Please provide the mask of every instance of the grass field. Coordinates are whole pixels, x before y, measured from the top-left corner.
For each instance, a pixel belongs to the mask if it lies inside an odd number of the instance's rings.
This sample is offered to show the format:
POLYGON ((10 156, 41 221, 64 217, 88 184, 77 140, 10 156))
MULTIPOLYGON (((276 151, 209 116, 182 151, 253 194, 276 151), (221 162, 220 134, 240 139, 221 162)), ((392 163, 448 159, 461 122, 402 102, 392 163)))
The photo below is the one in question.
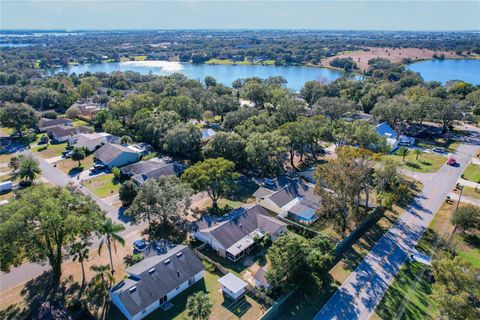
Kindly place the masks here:
POLYGON ((119 191, 120 183, 114 181, 114 177, 112 173, 106 174, 84 181, 84 186, 90 190, 96 195, 102 198, 107 197, 113 195, 119 191))
POLYGON ((480 182, 480 165, 470 164, 466 167, 466 168, 462 176, 464 179, 475 182, 480 182))
POLYGON ((471 198, 480 200, 480 188, 476 190, 475 189, 475 188, 467 186, 463 186, 463 189, 462 196, 465 196, 471 198))
MULTIPOLYGON (((149 320, 160 319, 171 320, 190 319, 186 307, 186 303, 189 296, 197 292, 203 292, 207 293, 213 306, 211 313, 220 319, 244 319, 248 320, 259 319, 264 312, 266 308, 248 296, 246 297, 246 301, 233 303, 225 299, 222 293, 218 280, 222 274, 212 273, 204 270, 204 278, 171 300, 173 307, 166 311, 159 309, 149 315, 144 319, 149 320)), ((126 319, 116 307, 112 307, 109 314, 107 315, 107 319, 126 319)))
POLYGON ((73 125, 74 127, 87 126, 89 125, 89 123, 83 120, 78 119, 74 119, 76 120, 73 120, 73 125))
MULTIPOLYGON (((420 274, 421 268, 420 264, 407 262, 402 268, 392 284, 387 291, 376 310, 376 315, 371 319, 389 319, 396 318, 399 305, 408 298, 404 312, 400 319, 435 319, 439 317, 435 306, 435 302, 431 295, 433 288, 427 277, 428 271, 420 274)), ((417 245, 417 249, 428 254, 437 251, 434 244, 448 241, 448 236, 451 229, 450 218, 456 204, 450 204, 444 203, 437 213, 426 231, 417 245)), ((480 233, 472 234, 463 234, 457 231, 449 241, 455 246, 457 254, 477 266, 480 266, 480 233)), ((462 202, 459 206, 465 206, 462 202)))
POLYGON ((93 166, 93 158, 94 158, 93 154, 81 161, 81 165, 82 166, 78 167, 78 161, 74 161, 70 159, 65 159, 57 162, 56 164, 58 169, 65 173, 66 174, 72 176, 77 174, 84 170, 86 170, 93 166))
POLYGON ((66 142, 62 143, 56 144, 43 145, 37 146, 32 148, 32 151, 36 153, 42 157, 42 158, 47 159, 59 156, 63 155, 62 154, 62 152, 66 150, 67 144, 66 142))
POLYGON ((410 150, 409 154, 405 157, 405 161, 402 161, 402 156, 396 155, 389 155, 388 157, 392 159, 405 169, 425 173, 430 173, 437 172, 440 168, 446 161, 446 157, 433 153, 423 153, 418 156, 418 160, 416 159, 416 155, 410 150))

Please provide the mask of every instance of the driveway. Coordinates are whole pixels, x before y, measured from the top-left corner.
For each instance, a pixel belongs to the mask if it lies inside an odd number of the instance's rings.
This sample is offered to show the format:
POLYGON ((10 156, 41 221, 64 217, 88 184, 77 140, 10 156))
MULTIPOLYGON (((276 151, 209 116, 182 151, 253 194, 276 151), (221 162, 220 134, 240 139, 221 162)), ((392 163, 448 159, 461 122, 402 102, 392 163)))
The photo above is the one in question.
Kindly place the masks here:
POLYGON ((409 254, 415 247, 420 238, 465 168, 478 148, 478 145, 469 145, 463 144, 458 147, 456 154, 457 161, 460 165, 456 167, 452 167, 445 164, 434 176, 430 176, 423 182, 424 188, 421 193, 417 196, 397 221, 377 243, 372 250, 314 318, 315 320, 326 319, 367 319, 380 301, 409 254))

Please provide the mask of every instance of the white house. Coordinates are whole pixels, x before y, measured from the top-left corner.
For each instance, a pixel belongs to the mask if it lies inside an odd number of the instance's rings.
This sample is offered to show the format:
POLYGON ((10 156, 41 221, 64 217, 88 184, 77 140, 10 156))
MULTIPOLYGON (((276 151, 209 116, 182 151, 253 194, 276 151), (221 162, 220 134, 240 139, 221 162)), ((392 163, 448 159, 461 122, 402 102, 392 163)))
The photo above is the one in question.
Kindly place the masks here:
POLYGON ((106 143, 95 152, 95 159, 103 164, 109 168, 118 167, 133 163, 138 162, 140 157, 140 153, 126 146, 118 144, 106 143))
POLYGON ((120 140, 118 137, 111 135, 107 133, 102 132, 100 133, 81 133, 74 136, 69 139, 69 144, 76 148, 84 148, 90 152, 94 151, 102 145, 108 142, 112 143, 117 142, 120 140))
POLYGON ((178 245, 164 254, 147 258, 125 270, 128 275, 126 279, 115 285, 110 291, 110 296, 112 301, 128 320, 137 320, 145 317, 203 278, 203 274, 204 266, 199 259, 189 247, 182 245, 178 245))
POLYGON ((268 235, 273 242, 280 234, 287 232, 287 224, 280 220, 271 216, 265 209, 258 205, 256 205, 247 209, 243 208, 236 209, 226 216, 217 218, 207 216, 196 222, 197 231, 193 234, 195 238, 211 246, 218 255, 225 257, 235 262, 251 251, 254 247, 256 240, 268 235))
POLYGON ((225 293, 232 299, 235 300, 239 298, 244 295, 246 290, 244 289, 246 288, 248 284, 244 281, 233 274, 229 273, 217 280, 221 284, 222 290, 225 293))
POLYGON ((265 188, 259 188, 254 194, 259 205, 285 218, 289 218, 293 220, 307 224, 310 224, 316 221, 318 217, 316 213, 320 207, 320 197, 314 193, 315 186, 310 183, 299 180, 293 182, 279 190, 275 191, 265 188))
POLYGON ((382 122, 375 127, 375 132, 382 137, 384 137, 391 148, 392 151, 397 149, 399 145, 400 146, 410 146, 415 144, 415 138, 403 135, 398 135, 394 129, 389 126, 386 122, 382 122))

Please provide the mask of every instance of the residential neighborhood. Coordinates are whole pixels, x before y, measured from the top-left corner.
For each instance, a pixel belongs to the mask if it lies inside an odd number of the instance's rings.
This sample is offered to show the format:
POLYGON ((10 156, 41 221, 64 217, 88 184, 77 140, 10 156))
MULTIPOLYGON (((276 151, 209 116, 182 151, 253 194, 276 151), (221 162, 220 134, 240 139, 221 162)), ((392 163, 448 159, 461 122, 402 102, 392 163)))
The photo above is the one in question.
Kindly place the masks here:
POLYGON ((225 3, 179 3, 162 1, 110 2, 107 17, 104 2, 8 2, 3 1, 0 34, 0 319, 136 320, 145 319, 193 320, 388 319, 480 319, 480 37, 470 23, 476 7, 431 3, 426 8, 415 2, 393 3, 388 11, 378 3, 271 2, 225 3), (151 18, 154 13, 169 12, 155 21, 151 18))

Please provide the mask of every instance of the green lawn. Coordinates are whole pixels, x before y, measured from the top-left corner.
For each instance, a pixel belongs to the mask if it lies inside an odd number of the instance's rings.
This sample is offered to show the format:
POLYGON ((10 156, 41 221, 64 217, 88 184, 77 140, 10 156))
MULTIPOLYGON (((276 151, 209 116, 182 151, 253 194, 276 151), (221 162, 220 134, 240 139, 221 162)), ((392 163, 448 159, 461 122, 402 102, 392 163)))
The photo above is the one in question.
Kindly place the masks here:
POLYGON ((93 192, 96 195, 102 198, 110 196, 115 194, 119 192, 120 182, 114 182, 114 177, 112 173, 109 174, 106 174, 84 181, 83 185, 93 192))
POLYGON ((434 149, 432 148, 439 147, 443 148, 448 152, 452 152, 456 150, 460 144, 460 142, 454 141, 450 141, 447 143, 442 139, 438 139, 434 141, 433 140, 429 140, 417 139, 416 144, 417 146, 422 147, 429 149, 434 149))
POLYGON ((71 176, 75 175, 84 170, 88 170, 89 168, 93 166, 93 161, 94 156, 93 154, 83 159, 85 160, 81 160, 81 165, 82 166, 78 167, 78 161, 76 161, 69 159, 65 159, 57 162, 56 165, 57 168, 66 174, 71 176))
POLYGON ((463 186, 463 189, 462 196, 465 196, 471 198, 480 200, 480 189, 479 187, 476 191, 475 188, 467 186, 463 186))
POLYGON ((73 120, 73 125, 74 127, 87 126, 89 125, 89 123, 83 120, 78 119, 74 119, 76 120, 73 120))
MULTIPOLYGON (((428 269, 421 275, 422 268, 420 264, 407 262, 401 269, 391 286, 390 286, 376 310, 376 317, 372 318, 389 319, 395 318, 399 307, 402 302, 409 299, 401 319, 436 319, 438 316, 434 301, 431 295, 433 288, 427 277, 428 269)), ((456 205, 455 203, 451 204, 444 203, 437 213, 417 245, 417 249, 430 255, 434 250, 434 243, 441 243, 448 240, 448 231, 451 230, 450 217, 456 205)), ((472 234, 463 234, 458 231, 452 237, 450 241, 456 247, 456 251, 458 255, 469 261, 476 266, 480 266, 480 233, 472 234)), ((459 206, 466 206, 462 202, 459 206)))
POLYGON ((475 182, 480 182, 480 165, 470 164, 466 167, 466 168, 462 176, 464 179, 469 180, 475 182))
POLYGON ((411 149, 409 153, 403 162, 402 158, 404 157, 397 155, 389 155, 388 157, 392 159, 405 169, 424 173, 428 173, 437 172, 444 163, 446 162, 447 158, 433 153, 423 153, 419 155, 417 160, 415 155, 411 149))
POLYGON ((63 151, 65 151, 67 146, 67 142, 63 142, 65 143, 54 144, 44 145, 40 145, 32 148, 32 151, 36 153, 42 157, 42 158, 47 159, 59 156, 61 156, 63 151))

